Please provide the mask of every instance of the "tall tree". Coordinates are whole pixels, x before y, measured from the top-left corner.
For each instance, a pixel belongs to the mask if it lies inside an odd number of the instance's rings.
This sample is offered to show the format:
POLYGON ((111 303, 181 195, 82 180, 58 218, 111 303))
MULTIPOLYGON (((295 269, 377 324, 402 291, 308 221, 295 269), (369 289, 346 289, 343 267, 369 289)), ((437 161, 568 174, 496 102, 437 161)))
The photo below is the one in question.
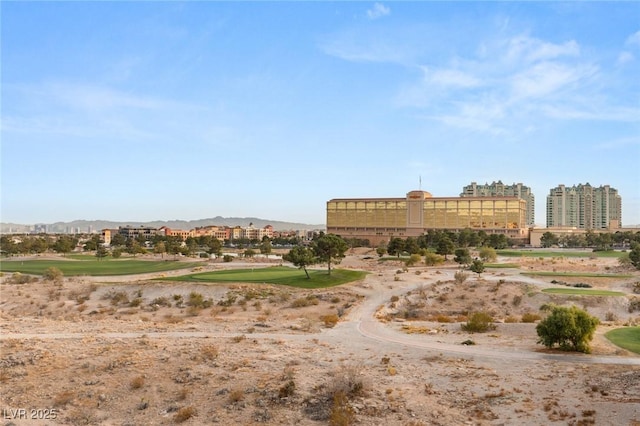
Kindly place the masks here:
POLYGON ((271 242, 268 238, 263 238, 263 239, 260 245, 260 253, 268 256, 272 251, 272 246, 271 242))
POLYGON ((387 246, 387 253, 392 256, 395 255, 399 258, 401 254, 405 249, 405 241, 402 239, 397 237, 393 237, 389 242, 387 246))
POLYGON ((636 269, 640 269, 640 243, 636 243, 634 242, 631 247, 632 247, 628 254, 629 259, 631 263, 636 269))
POLYGON ((548 248, 558 244, 559 241, 557 236, 551 232, 547 231, 548 232, 544 232, 540 239, 541 245, 544 248, 548 248))
POLYGON ((327 263, 328 267, 328 274, 331 275, 331 264, 333 263, 338 264, 345 256, 348 246, 342 238, 334 234, 325 234, 316 239, 313 244, 313 251, 320 262, 327 263))
POLYGON ((303 269, 308 279, 310 279, 309 273, 306 268, 311 265, 317 262, 314 252, 309 248, 302 246, 296 246, 283 256, 283 260, 288 261, 292 263, 300 269, 303 269))
POLYGON ((107 257, 109 253, 108 252, 105 247, 101 244, 98 244, 98 245, 95 251, 96 251, 95 255, 99 262, 102 258, 107 257))
POLYGON ((478 274, 478 278, 480 278, 481 273, 484 272, 485 268, 484 264, 481 260, 477 259, 474 259, 470 266, 470 270, 473 272, 478 274))
POLYGON ((447 259, 447 255, 453 254, 455 249, 455 245, 451 239, 447 236, 442 236, 439 240, 437 247, 436 253, 444 256, 445 262, 447 259))
POLYGON ((472 261, 469 251, 467 248, 459 248, 455 250, 455 256, 454 261, 460 264, 461 265, 469 265, 472 261))
POLYGON ((407 237, 405 241, 404 242, 404 251, 408 252, 410 254, 417 254, 420 250, 420 248, 416 239, 417 238, 411 237, 407 237))
POLYGON ((58 237, 58 238, 54 245, 54 250, 59 253, 63 253, 63 256, 72 251, 77 243, 77 239, 73 237, 67 235, 63 235, 58 237))

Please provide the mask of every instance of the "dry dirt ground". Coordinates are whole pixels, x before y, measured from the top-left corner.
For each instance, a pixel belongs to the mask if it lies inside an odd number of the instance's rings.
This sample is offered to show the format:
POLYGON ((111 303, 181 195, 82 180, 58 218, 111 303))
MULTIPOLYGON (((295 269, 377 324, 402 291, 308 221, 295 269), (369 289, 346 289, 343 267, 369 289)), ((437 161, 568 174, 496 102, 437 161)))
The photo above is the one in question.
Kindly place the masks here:
MULTIPOLYGON (((67 278, 61 283, 44 282, 9 284, 6 275, 0 287, 0 405, 3 425, 126 425, 215 424, 326 425, 640 425, 640 357, 612 345, 602 334, 619 325, 640 323, 640 312, 629 313, 632 283, 640 280, 638 272, 632 279, 578 279, 599 288, 614 289, 628 294, 623 297, 554 296, 539 292, 551 279, 522 276, 519 272, 537 270, 616 272, 616 261, 609 259, 520 259, 520 269, 491 269, 479 278, 472 273, 462 285, 454 282, 455 265, 404 268, 400 262, 378 262, 371 250, 352 251, 340 266, 370 271, 363 281, 330 289, 307 290, 265 285, 205 285, 149 281, 160 274, 143 277, 67 278), (549 351, 536 343, 535 323, 522 323, 523 317, 535 319, 541 305, 548 302, 578 305, 601 319, 590 355, 549 351), (497 322, 495 331, 471 334, 460 330, 468 314, 479 310, 490 312, 497 322), (189 306, 191 292, 203 296, 192 301, 200 307, 189 306)), ((201 270, 248 266, 234 262, 229 264, 206 262, 201 270)), ((251 267, 271 266, 254 261, 251 267)))

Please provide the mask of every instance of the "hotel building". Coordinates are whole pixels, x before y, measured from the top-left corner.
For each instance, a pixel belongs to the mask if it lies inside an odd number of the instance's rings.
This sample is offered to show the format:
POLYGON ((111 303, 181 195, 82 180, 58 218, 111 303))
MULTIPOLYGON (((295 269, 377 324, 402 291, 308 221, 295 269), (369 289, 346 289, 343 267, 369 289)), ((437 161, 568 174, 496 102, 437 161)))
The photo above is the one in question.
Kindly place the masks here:
POLYGON ((526 224, 530 227, 535 226, 535 195, 531 192, 531 188, 520 183, 510 185, 506 185, 499 180, 498 182, 493 182, 489 184, 480 185, 474 182, 464 187, 460 196, 463 197, 489 197, 504 196, 521 198, 527 202, 526 215, 526 224))
POLYGON ((527 202, 521 198, 500 196, 464 197, 434 197, 426 191, 411 191, 403 198, 371 198, 333 199, 327 202, 327 232, 347 238, 367 239, 373 245, 395 238, 417 237, 431 230, 444 230, 457 231, 468 228, 473 230, 504 234, 508 237, 519 241, 528 242, 529 230, 526 221, 527 202))
POLYGON ((593 188, 589 183, 566 187, 562 185, 551 189, 547 199, 547 228, 562 227, 574 227, 580 229, 615 229, 621 227, 621 218, 622 214, 621 199, 617 190, 607 185, 593 188))

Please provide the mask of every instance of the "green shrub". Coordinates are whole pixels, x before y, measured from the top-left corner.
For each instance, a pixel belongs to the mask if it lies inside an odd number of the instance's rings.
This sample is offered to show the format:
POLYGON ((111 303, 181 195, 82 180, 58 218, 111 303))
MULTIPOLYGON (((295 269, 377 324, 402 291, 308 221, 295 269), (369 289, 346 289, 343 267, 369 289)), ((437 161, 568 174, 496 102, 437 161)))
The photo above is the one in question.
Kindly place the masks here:
POLYGON ((589 343, 592 339, 599 321, 598 319, 590 315, 585 311, 580 309, 575 306, 568 307, 558 306, 554 306, 549 315, 536 326, 536 330, 539 337, 538 343, 542 344, 549 348, 557 344, 561 350, 589 353, 590 351, 589 343))
POLYGON ((207 299, 205 300, 203 295, 199 293, 195 292, 191 292, 187 301, 187 305, 191 307, 202 308, 206 308, 210 307, 213 303, 211 299, 207 299))
POLYGON ((461 325, 462 330, 468 332, 476 332, 480 333, 489 331, 495 329, 496 327, 493 323, 493 318, 488 312, 474 312, 468 319, 466 323, 461 325))

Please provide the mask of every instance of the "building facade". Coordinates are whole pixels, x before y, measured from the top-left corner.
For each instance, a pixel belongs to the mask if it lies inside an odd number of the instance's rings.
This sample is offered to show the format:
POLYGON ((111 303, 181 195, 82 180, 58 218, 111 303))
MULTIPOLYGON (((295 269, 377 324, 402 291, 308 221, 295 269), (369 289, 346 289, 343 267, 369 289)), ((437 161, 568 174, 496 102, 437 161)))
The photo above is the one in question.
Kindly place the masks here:
POLYGON ((622 202, 617 190, 608 185, 594 187, 587 183, 568 187, 561 185, 551 189, 547 199, 547 228, 556 227, 574 227, 580 229, 614 229, 622 227, 622 202))
POLYGON ((475 182, 463 187, 460 197, 515 197, 520 198, 526 201, 526 213, 525 222, 530 227, 535 226, 535 198, 530 187, 526 186, 521 183, 514 183, 510 185, 506 185, 500 181, 489 184, 479 185, 475 182))
POLYGON ((327 232, 346 238, 367 239, 373 245, 395 238, 417 237, 431 230, 446 230, 457 231, 467 228, 475 230, 482 230, 488 233, 500 233, 517 240, 528 241, 528 227, 526 223, 526 201, 516 197, 433 197, 430 193, 423 191, 411 191, 403 198, 333 199, 327 202, 327 232))

